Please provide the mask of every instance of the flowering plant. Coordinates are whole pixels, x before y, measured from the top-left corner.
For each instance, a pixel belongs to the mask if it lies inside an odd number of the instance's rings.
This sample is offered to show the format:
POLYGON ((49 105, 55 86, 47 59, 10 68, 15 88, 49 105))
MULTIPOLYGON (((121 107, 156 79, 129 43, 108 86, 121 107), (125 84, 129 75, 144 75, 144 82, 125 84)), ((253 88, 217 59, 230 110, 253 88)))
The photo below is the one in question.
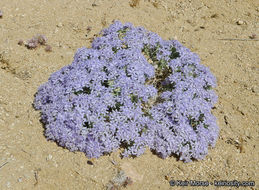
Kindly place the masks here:
POLYGON ((194 159, 203 159, 208 151, 208 146, 214 146, 218 136, 219 129, 211 112, 213 105, 217 101, 217 97, 212 89, 216 86, 216 80, 207 67, 199 64, 200 58, 175 40, 164 41, 157 34, 148 31, 141 27, 135 27, 129 23, 123 24, 116 20, 109 28, 102 30, 101 35, 93 41, 92 48, 81 48, 76 52, 72 64, 64 67, 51 75, 47 83, 40 86, 34 100, 34 107, 42 112, 41 118, 46 127, 45 132, 47 139, 55 141, 60 145, 72 151, 82 151, 89 157, 99 157, 123 147, 123 156, 138 156, 144 153, 147 146, 163 158, 174 154, 179 156, 180 160, 188 162, 194 159))

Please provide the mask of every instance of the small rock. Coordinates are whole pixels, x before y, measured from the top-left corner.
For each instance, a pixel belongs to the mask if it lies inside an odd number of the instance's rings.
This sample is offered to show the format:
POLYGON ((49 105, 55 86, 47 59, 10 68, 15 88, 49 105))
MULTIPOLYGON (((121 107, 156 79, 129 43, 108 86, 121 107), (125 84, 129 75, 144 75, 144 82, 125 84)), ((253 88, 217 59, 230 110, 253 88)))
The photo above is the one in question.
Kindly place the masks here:
POLYGON ((50 45, 46 45, 45 50, 47 52, 51 52, 52 51, 52 47, 50 45))
POLYGON ((63 26, 63 25, 60 21, 57 25, 58 28, 59 26, 59 28, 63 26))
POLYGON ((87 163, 88 164, 90 165, 94 165, 92 161, 88 160, 87 163))
POLYGON ((0 18, 2 18, 3 17, 3 13, 0 9, 0 18))
POLYGON ((23 40, 19 40, 18 42, 18 46, 19 44, 20 46, 24 44, 24 41, 23 40))
POLYGON ((91 25, 90 27, 89 25, 86 30, 87 30, 87 33, 89 33, 92 29, 91 25))
POLYGON ((256 39, 257 37, 257 35, 256 34, 252 34, 248 37, 251 39, 256 39))
POLYGON ((251 87, 253 88, 251 89, 253 93, 259 94, 259 86, 253 86, 255 87, 251 87))
POLYGON ((216 13, 212 15, 211 14, 211 18, 218 18, 220 16, 216 13))
POLYGON ((22 177, 19 177, 17 181, 20 182, 22 182, 22 180, 23 182, 22 177))
POLYGON ((48 161, 52 159, 54 157, 50 154, 49 154, 46 159, 48 161))
POLYGON ((240 20, 238 20, 237 23, 239 25, 243 25, 244 23, 244 21, 240 20))

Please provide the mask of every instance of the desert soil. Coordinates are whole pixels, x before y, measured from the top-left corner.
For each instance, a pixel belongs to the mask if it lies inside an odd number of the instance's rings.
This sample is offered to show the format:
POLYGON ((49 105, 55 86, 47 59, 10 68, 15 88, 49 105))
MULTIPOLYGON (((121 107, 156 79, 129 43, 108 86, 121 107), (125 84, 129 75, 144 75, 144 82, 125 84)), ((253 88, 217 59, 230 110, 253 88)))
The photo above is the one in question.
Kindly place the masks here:
MULTIPOLYGON (((106 189, 107 184, 114 178, 119 170, 123 170, 127 176, 131 178, 133 183, 120 189, 164 189, 197 189, 193 187, 170 187, 169 180, 197 180, 213 182, 219 180, 256 181, 254 187, 242 187, 238 189, 259 189, 259 153, 258 148, 259 136, 259 0, 253 0, 182 0, 178 1, 168 0, 141 0, 135 4, 127 0, 77 0, 73 1, 67 0, 0 0, 0 9, 3 15, 0 19, 0 189, 42 189, 47 190, 66 189, 70 190, 77 189, 106 189), (219 97, 213 113, 217 118, 217 122, 220 128, 220 135, 215 148, 211 148, 208 154, 204 160, 184 163, 172 157, 163 160, 148 150, 141 157, 120 159, 119 151, 95 160, 90 160, 82 153, 78 152, 74 153, 60 147, 56 143, 45 140, 43 126, 40 121, 40 112, 33 109, 32 104, 37 88, 48 80, 50 74, 71 63, 76 50, 83 46, 90 47, 92 38, 104 28, 110 25, 113 20, 119 20, 123 23, 130 22, 137 26, 141 26, 160 35, 164 39, 174 38, 178 40, 200 56, 201 63, 209 67, 217 79, 218 85, 215 90, 219 97), (43 46, 33 49, 28 49, 23 45, 18 45, 18 41, 31 39, 36 34, 46 35, 49 45, 53 47, 51 52, 46 52, 43 46)), ((236 189, 233 187, 223 187, 217 188, 213 185, 209 185, 206 189, 236 189)))

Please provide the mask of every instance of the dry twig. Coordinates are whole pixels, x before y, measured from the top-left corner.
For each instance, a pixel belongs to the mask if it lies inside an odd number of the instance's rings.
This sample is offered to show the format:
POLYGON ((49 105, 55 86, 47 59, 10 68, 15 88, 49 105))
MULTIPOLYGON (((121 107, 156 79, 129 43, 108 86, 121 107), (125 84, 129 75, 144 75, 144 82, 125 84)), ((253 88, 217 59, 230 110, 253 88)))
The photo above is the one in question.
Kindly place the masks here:
POLYGON ((6 162, 0 166, 0 169, 3 167, 7 164, 9 163, 7 162, 6 162))

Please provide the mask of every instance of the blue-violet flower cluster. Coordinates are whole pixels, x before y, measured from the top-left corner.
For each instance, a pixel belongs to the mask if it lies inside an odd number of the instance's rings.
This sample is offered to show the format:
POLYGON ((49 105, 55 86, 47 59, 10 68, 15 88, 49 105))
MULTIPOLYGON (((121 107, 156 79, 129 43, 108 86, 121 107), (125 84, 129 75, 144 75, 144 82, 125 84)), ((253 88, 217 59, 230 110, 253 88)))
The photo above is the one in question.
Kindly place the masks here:
POLYGON ((99 157, 123 147, 123 156, 138 156, 144 153, 146 146, 163 158, 167 157, 173 154, 186 162, 192 161, 192 159, 203 159, 208 152, 208 147, 215 145, 219 131, 215 118, 210 111, 217 100, 217 96, 212 89, 216 86, 216 80, 207 67, 199 64, 200 60, 198 56, 175 40, 164 40, 156 34, 148 31, 141 27, 135 27, 129 23, 123 24, 117 21, 101 32, 101 37, 97 37, 92 44, 92 48, 84 48, 78 49, 71 64, 52 74, 47 82, 39 87, 34 102, 34 107, 42 112, 41 119, 45 126, 45 135, 47 139, 55 141, 60 145, 72 151, 82 151, 89 157, 99 157))

